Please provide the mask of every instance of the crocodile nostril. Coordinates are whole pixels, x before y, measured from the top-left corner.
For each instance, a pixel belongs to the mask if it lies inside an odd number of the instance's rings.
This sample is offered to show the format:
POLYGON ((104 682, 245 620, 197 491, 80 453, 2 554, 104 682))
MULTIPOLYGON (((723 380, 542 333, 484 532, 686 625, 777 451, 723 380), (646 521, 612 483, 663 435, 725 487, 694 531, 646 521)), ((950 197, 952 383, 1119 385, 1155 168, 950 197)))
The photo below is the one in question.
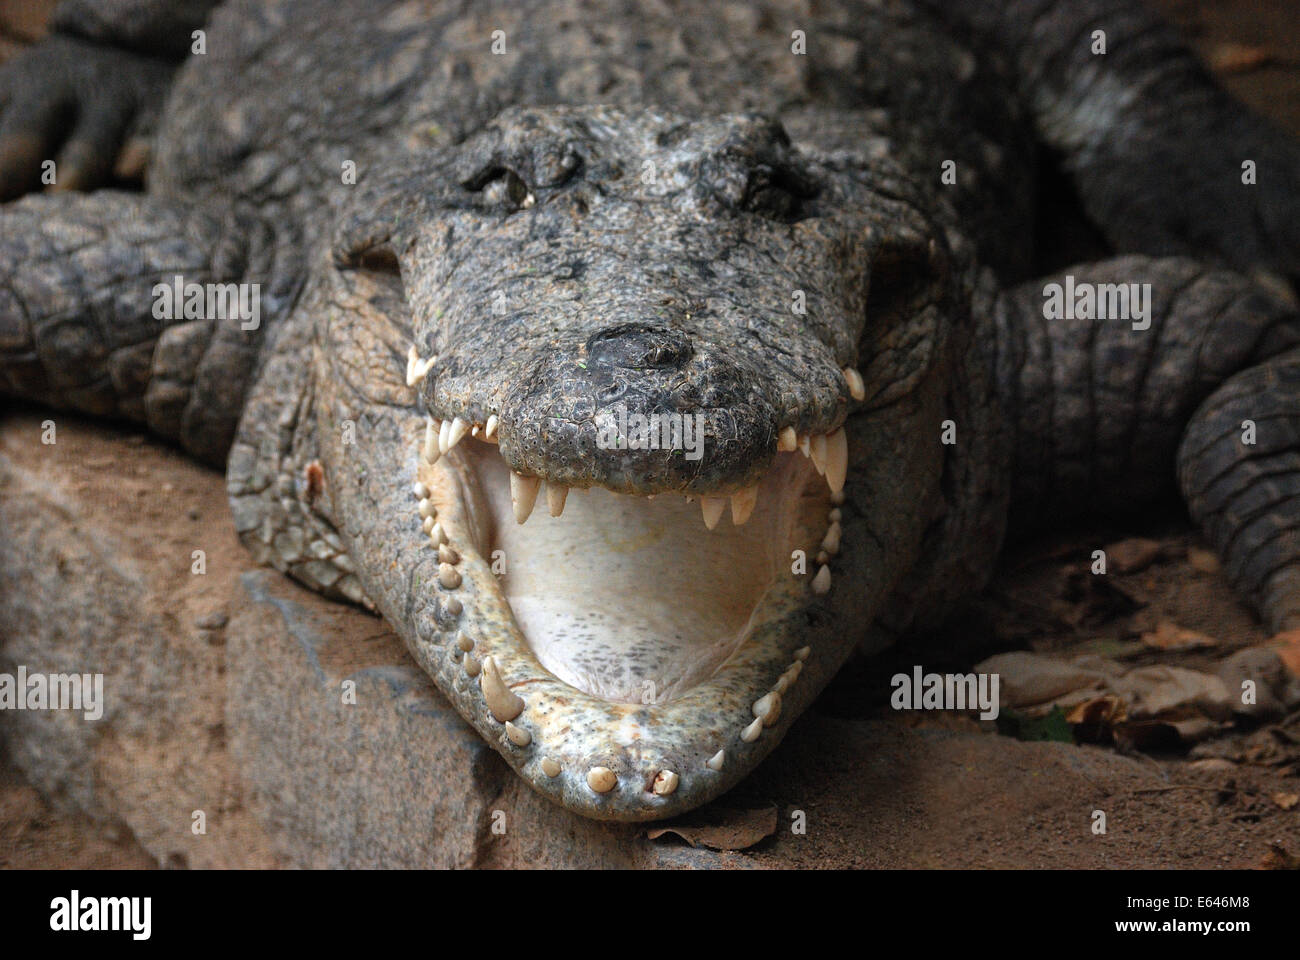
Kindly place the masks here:
POLYGON ((692 355, 693 351, 689 338, 679 331, 649 324, 632 322, 613 326, 593 334, 586 342, 588 367, 641 369, 681 368, 692 355))

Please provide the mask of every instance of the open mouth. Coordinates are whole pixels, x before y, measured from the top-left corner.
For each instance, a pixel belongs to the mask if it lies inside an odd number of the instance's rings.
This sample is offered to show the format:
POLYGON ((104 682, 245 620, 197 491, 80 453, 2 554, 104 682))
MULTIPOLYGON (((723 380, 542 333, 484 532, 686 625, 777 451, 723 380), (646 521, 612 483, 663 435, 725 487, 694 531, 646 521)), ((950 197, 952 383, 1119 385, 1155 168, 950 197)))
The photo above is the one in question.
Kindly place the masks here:
POLYGON ((499 453, 496 417, 482 424, 428 419, 424 437, 413 446, 412 523, 421 526, 438 558, 436 581, 418 587, 435 601, 448 643, 421 658, 458 692, 475 725, 538 787, 593 815, 625 819, 658 817, 686 777, 713 779, 703 789, 716 794, 731 753, 750 747, 781 719, 783 699, 797 682, 811 652, 802 635, 809 601, 830 590, 832 561, 839 550, 847 450, 844 429, 814 438, 784 430, 771 466, 755 486, 696 498, 668 490, 647 496, 621 494, 599 487, 571 488, 514 472, 499 453))

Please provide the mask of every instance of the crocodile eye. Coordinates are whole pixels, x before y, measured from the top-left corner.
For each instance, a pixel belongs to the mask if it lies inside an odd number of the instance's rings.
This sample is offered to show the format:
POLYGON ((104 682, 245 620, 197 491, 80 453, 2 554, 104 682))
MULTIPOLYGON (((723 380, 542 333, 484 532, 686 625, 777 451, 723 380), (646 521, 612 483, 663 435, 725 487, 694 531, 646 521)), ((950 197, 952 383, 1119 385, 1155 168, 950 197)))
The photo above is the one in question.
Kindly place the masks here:
POLYGON ((480 194, 487 205, 504 208, 511 211, 529 207, 535 202, 534 195, 523 178, 512 169, 502 166, 494 166, 484 170, 463 184, 465 188, 471 192, 480 194))

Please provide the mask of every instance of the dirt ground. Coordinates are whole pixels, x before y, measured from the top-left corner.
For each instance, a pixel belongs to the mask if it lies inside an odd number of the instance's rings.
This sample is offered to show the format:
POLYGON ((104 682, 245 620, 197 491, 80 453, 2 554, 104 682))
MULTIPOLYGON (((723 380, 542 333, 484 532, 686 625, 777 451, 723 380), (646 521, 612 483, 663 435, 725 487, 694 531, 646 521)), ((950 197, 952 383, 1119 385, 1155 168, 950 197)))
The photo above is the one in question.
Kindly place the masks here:
MULTIPOLYGON (((852 867, 866 865, 860 851, 871 849, 870 865, 905 867, 969 866, 1036 867, 1072 862, 1109 867, 1300 867, 1300 713, 1279 722, 1241 728, 1193 747, 1176 744, 1132 754, 1147 774, 1108 782, 1109 818, 1146 837, 1141 858, 1120 841, 1098 855, 1086 834, 1068 829, 1050 805, 1044 808, 1033 749, 984 725, 988 736, 969 740, 968 756, 948 756, 949 768, 917 770, 915 780, 878 803, 911 805, 928 852, 918 857, 914 837, 876 831, 858 799, 878 790, 869 763, 845 764, 834 747, 834 724, 796 725, 782 748, 803 758, 776 784, 767 765, 723 801, 741 804, 799 795, 799 780, 849 779, 838 800, 815 811, 821 826, 796 845, 766 841, 735 857, 752 866, 852 867), (976 790, 992 800, 976 812, 969 807, 973 780, 976 790), (952 770, 965 769, 960 788, 952 770)), ((1205 669, 1233 652, 1269 639, 1227 587, 1215 562, 1175 504, 1136 523, 1062 534, 1016 549, 1003 560, 992 589, 959 635, 940 639, 922 660, 911 650, 905 662, 963 669, 996 650, 1024 649, 1067 654, 1094 652, 1127 664, 1165 663, 1205 669), (1094 546, 1137 540, 1126 547, 1141 555, 1129 570, 1103 578, 1088 576, 1087 559, 1094 546), (1165 623, 1202 635, 1202 645, 1192 650, 1163 650, 1139 639, 1165 623)), ((1201 52, 1239 96, 1280 123, 1300 133, 1300 18, 1293 0, 1163 0, 1159 5, 1185 27, 1201 52)), ((127 832, 54 810, 6 761, 0 739, 0 867, 143 868, 158 866, 127 832)), ((886 726, 885 741, 907 751, 919 728, 941 744, 947 732, 981 730, 978 721, 948 714, 902 714, 861 698, 861 689, 879 689, 899 665, 886 658, 853 667, 827 690, 812 712, 835 721, 869 720, 886 726)), ((172 527, 187 521, 170 515, 173 451, 136 459, 119 444, 103 443, 94 467, 139 491, 141 540, 165 542, 172 527)), ((39 33, 41 3, 0 0, 0 57, 39 33)), ((1089 759, 1124 747, 1103 743, 1078 745, 1078 776, 1048 792, 1063 806, 1089 777, 1089 759)), ((226 511, 221 478, 215 473, 183 497, 199 511, 226 511)))

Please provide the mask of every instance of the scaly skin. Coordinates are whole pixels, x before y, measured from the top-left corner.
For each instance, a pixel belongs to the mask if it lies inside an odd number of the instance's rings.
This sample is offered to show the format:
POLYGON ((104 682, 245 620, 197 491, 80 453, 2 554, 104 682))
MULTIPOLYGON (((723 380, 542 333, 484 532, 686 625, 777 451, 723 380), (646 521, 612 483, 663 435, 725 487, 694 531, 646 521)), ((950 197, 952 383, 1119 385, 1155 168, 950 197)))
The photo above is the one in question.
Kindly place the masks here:
MULTIPOLYGON (((1149 14, 1121 0, 786 5, 652 6, 631 13, 563 0, 473 4, 281 1, 224 4, 208 23, 208 51, 180 68, 154 142, 147 196, 31 197, 0 210, 0 371, 9 392, 97 413, 136 417, 210 460, 229 447, 228 481, 236 530, 255 556, 327 595, 364 604, 386 617, 445 695, 534 788, 581 815, 633 821, 674 815, 716 797, 760 763, 855 648, 876 648, 940 623, 985 583, 1008 524, 1148 503, 1178 480, 1241 593, 1278 629, 1296 623, 1297 446, 1294 308, 1279 284, 1223 269, 1294 271, 1300 150, 1227 99, 1149 14), (1080 280, 1153 284, 1152 324, 1044 321, 1032 236, 1036 141, 1059 150, 1089 213, 1123 257, 1068 270, 1080 280), (263 330, 239 333, 226 321, 154 322, 145 290, 180 271, 189 279, 263 283, 263 330), (631 411, 704 417, 701 456, 601 446, 597 425, 620 404, 631 411), (1259 163, 1259 190, 1242 195, 1233 152, 1212 145, 1221 126, 1259 163), (1229 442, 1246 411, 1272 430, 1258 451, 1229 442), (1096 21, 1109 28, 1116 55, 1101 61, 1079 52, 1096 21), (708 532, 701 520, 726 503, 741 521, 757 488, 752 518, 708 532), (792 30, 804 31, 809 55, 791 52, 792 30)), ((78 32, 139 47, 148 3, 137 0, 78 32)), ((6 132, 0 115, 0 179, 26 190, 32 155, 6 132)), ((29 61, 56 76, 71 68, 56 44, 29 61)), ((12 85, 22 115, 41 110, 40 87, 12 85)), ((119 118, 141 97, 119 91, 119 118)), ((169 37, 193 26, 186 7, 169 37)))

